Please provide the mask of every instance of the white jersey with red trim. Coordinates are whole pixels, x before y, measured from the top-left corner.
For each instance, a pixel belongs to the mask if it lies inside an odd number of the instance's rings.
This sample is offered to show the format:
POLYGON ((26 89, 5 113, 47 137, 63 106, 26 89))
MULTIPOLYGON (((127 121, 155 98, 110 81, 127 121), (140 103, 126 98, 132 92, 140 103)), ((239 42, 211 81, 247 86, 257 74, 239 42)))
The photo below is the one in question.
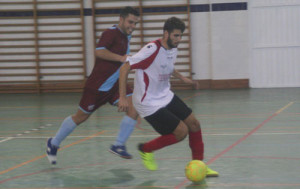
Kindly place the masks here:
POLYGON ((159 109, 165 106, 173 99, 174 93, 170 89, 170 83, 169 79, 174 70, 174 66, 177 55, 177 48, 173 48, 169 50, 165 49, 161 44, 160 40, 156 40, 156 41, 149 43, 145 46, 136 54, 131 57, 128 57, 127 60, 130 63, 131 69, 136 69, 134 82, 133 103, 137 111, 141 117, 145 117, 150 115, 154 113, 159 109))

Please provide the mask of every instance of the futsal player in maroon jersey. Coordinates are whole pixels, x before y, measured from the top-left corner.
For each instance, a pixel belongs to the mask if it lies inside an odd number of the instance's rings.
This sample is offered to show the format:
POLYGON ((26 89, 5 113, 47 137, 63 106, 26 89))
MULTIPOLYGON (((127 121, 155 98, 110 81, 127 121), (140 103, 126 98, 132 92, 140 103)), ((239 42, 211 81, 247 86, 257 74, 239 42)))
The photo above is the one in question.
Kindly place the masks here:
MULTIPOLYGON (((84 88, 77 112, 76 113, 65 118, 56 134, 53 138, 49 138, 47 142, 47 157, 51 164, 56 164, 57 158, 57 151, 62 141, 79 125, 89 118, 92 113, 104 104, 109 103, 112 105, 117 105, 119 97, 119 71, 120 67, 125 61, 130 51, 129 46, 131 35, 134 30, 139 19, 139 12, 131 7, 126 7, 120 11, 119 23, 105 30, 102 34, 97 45, 95 52, 96 58, 93 70, 86 82, 84 88)), ((129 108, 121 122, 118 136, 114 144, 110 147, 109 151, 124 158, 131 159, 132 157, 127 151, 125 145, 126 142, 133 130, 136 124, 138 115, 132 104, 132 97, 131 99, 132 89, 127 85, 127 99, 130 104, 129 108)))

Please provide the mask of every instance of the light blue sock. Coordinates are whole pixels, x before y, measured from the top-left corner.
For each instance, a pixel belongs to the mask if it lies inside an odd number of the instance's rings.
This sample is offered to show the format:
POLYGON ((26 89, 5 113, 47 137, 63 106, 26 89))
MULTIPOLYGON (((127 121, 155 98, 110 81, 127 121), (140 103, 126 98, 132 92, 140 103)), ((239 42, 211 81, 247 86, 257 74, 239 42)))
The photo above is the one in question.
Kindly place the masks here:
POLYGON ((125 144, 127 140, 130 136, 133 131, 137 121, 133 119, 126 115, 122 120, 120 126, 120 130, 117 138, 114 144, 115 145, 125 145, 125 144))
POLYGON ((62 123, 60 128, 58 132, 56 133, 55 137, 51 140, 51 144, 57 147, 59 147, 60 143, 74 130, 76 126, 77 126, 75 122, 73 121, 71 116, 68 116, 62 123))

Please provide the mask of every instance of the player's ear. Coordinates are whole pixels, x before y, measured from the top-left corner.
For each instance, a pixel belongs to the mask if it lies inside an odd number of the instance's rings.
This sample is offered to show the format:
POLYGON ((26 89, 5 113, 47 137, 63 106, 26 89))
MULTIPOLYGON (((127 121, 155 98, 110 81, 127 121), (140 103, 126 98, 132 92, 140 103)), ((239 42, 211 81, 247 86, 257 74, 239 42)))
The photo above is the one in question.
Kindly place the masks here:
POLYGON ((119 21, 121 23, 123 23, 125 19, 124 17, 120 16, 119 21))
POLYGON ((168 38, 169 36, 169 34, 167 30, 164 30, 164 35, 163 33, 164 38, 168 38))

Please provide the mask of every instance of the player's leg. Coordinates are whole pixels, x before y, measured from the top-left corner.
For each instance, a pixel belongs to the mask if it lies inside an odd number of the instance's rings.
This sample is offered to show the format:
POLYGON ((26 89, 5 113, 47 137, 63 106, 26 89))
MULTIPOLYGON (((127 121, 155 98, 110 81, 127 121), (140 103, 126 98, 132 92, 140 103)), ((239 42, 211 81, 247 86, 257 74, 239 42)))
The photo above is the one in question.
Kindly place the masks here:
MULTIPOLYGON (((175 95, 172 101, 174 103, 170 103, 167 107, 173 113, 182 120, 184 121, 188 128, 189 140, 189 145, 191 149, 192 153, 192 159, 195 160, 203 160, 204 156, 204 146, 202 137, 202 133, 200 125, 200 122, 197 120, 192 112, 191 108, 188 107, 180 98, 175 95)), ((218 176, 218 172, 214 171, 208 167, 207 168, 207 176, 218 176)))
POLYGON ((53 138, 49 138, 47 144, 47 156, 51 164, 56 164, 57 159, 56 154, 57 156, 57 151, 59 147, 61 142, 69 135, 71 134, 76 127, 87 119, 89 119, 88 118, 90 114, 86 114, 86 113, 79 109, 78 110, 75 115, 69 116, 66 118, 65 118, 56 134, 53 138))
POLYGON ((78 109, 76 113, 76 114, 67 117, 62 123, 60 128, 56 134, 53 138, 51 144, 57 147, 59 147, 61 142, 80 124, 86 120, 87 120, 90 115, 91 114, 88 114, 79 109, 78 109))
POLYGON ((154 151, 161 149, 165 147, 179 142, 185 138, 187 134, 187 129, 186 125, 182 122, 181 121, 173 132, 169 134, 163 135, 145 143, 141 143, 138 145, 138 149, 142 160, 143 160, 144 166, 149 170, 157 170, 157 164, 154 158, 154 151))
MULTIPOLYGON (((132 89, 127 84, 127 91, 126 89, 127 95, 127 99, 129 103, 129 108, 122 120, 120 124, 120 129, 117 137, 115 141, 111 146, 109 150, 111 152, 123 158, 130 159, 132 158, 132 155, 128 153, 126 147, 126 143, 133 131, 137 122, 138 114, 135 109, 132 102, 132 89)), ((117 106, 118 105, 119 95, 119 90, 118 83, 116 83, 116 84, 112 90, 113 95, 111 99, 110 98, 110 103, 117 106)))
POLYGON ((171 112, 165 108, 158 109, 158 111, 151 115, 144 118, 152 125, 152 126, 161 136, 158 137, 152 140, 142 144, 139 144, 138 148, 140 152, 141 157, 146 168, 150 170, 157 170, 157 165, 155 161, 153 152, 160 149, 173 144, 177 143, 185 138, 188 132, 187 127, 184 122, 180 120, 171 112))
POLYGON ((61 142, 68 136, 71 134, 76 127, 87 119, 93 111, 97 109, 100 105, 101 104, 97 103, 97 98, 98 94, 85 89, 82 96, 80 101, 79 108, 75 114, 66 118, 65 118, 56 134, 53 138, 49 138, 47 142, 47 157, 51 164, 56 164, 57 158, 57 151, 59 147, 61 142))
POLYGON ((144 152, 152 152, 160 149, 165 147, 179 142, 183 140, 187 135, 188 131, 187 127, 184 122, 183 123, 181 120, 172 133, 162 135, 148 142, 143 144, 143 148, 142 148, 144 152))
POLYGON ((192 153, 192 159, 195 160, 201 160, 201 162, 204 158, 204 145, 202 137, 202 132, 200 127, 200 123, 195 117, 193 113, 191 113, 184 121, 188 127, 189 131, 189 145, 191 149, 192 153))
POLYGON ((187 125, 188 129, 189 137, 189 143, 192 153, 192 158, 196 160, 203 160, 204 146, 203 144, 201 130, 199 121, 196 119, 192 112, 191 108, 190 108, 177 96, 175 94, 172 100, 172 103, 168 104, 167 109, 170 111, 187 125))
MULTIPOLYGON (((195 160, 201 160, 201 162, 204 158, 204 146, 202 137, 202 133, 200 125, 200 123, 195 117, 193 113, 191 113, 184 121, 188 127, 189 131, 189 145, 191 149, 192 153, 192 159, 195 160)), ((215 177, 219 175, 219 173, 215 171, 208 167, 207 168, 207 174, 206 172, 207 177, 215 177)))
POLYGON ((136 120, 137 120, 138 115, 132 103, 132 99, 131 95, 127 97, 129 104, 129 108, 122 120, 120 124, 120 129, 117 137, 116 140, 113 145, 112 144, 109 150, 109 151, 123 158, 127 159, 131 159, 132 157, 132 155, 127 152, 125 144, 132 133, 137 122, 136 120))

